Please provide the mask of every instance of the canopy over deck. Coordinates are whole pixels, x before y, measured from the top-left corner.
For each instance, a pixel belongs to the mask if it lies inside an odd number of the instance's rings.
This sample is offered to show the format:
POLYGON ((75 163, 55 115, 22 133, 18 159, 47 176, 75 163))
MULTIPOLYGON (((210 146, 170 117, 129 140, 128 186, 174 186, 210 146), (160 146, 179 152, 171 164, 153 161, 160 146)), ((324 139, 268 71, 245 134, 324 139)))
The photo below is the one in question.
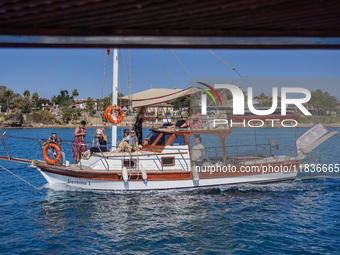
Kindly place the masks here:
MULTIPOLYGON (((136 93, 131 95, 132 106, 133 108, 137 108, 145 106, 149 106, 174 100, 178 98, 189 96, 195 93, 197 93, 201 90, 191 87, 190 87, 186 89, 170 89, 156 88, 152 88, 148 90, 136 93)), ((130 96, 124 96, 126 97, 122 97, 122 99, 129 99, 130 96)))

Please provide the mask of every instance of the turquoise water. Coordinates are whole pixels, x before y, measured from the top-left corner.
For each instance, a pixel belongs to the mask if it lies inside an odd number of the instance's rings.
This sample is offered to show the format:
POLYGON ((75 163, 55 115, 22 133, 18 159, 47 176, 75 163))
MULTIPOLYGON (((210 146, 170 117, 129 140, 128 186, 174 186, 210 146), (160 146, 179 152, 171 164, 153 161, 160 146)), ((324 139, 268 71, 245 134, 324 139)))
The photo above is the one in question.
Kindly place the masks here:
MULTIPOLYGON (((321 254, 337 254, 340 249, 340 184, 339 173, 303 173, 294 181, 262 185, 242 185, 190 191, 163 191, 126 194, 115 194, 108 192, 94 192, 49 185, 36 169, 29 168, 24 164, 0 161, 0 164, 39 188, 37 190, 0 168, 0 227, 0 254, 168 254, 172 253, 183 254, 321 254)), ((256 132, 257 143, 266 143, 269 138, 280 142, 280 146, 293 146, 296 131, 297 137, 307 129, 263 129, 256 132)), ((19 142, 15 139, 6 138, 12 156, 26 158, 42 158, 39 142, 27 140, 19 142)), ((326 164, 339 164, 340 135, 324 143, 320 148, 326 164)), ((251 144, 255 141, 253 129, 236 129, 228 138, 228 144, 251 144)), ((45 139, 53 131, 49 129, 34 130, 9 130, 7 134, 11 135, 45 139)), ((56 131, 63 140, 72 140, 74 129, 61 129, 56 131)), ((67 155, 71 151, 65 143, 63 148, 67 155)), ((5 153, 1 146, 0 155, 5 153)), ((93 138, 87 138, 90 143, 93 138)))

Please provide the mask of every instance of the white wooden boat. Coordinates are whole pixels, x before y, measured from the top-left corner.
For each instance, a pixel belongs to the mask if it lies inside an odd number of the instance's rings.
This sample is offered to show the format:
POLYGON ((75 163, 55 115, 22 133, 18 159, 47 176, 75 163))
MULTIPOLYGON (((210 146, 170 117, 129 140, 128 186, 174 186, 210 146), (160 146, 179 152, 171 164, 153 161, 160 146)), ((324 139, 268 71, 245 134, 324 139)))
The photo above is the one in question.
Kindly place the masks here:
POLYGON ((243 183, 252 183, 273 182, 294 179, 298 173, 300 161, 294 157, 280 156, 271 155, 267 156, 228 157, 225 146, 222 146, 221 156, 205 160, 201 167, 192 164, 189 143, 189 137, 195 135, 217 135, 222 142, 232 131, 228 129, 222 130, 171 130, 162 128, 154 129, 150 137, 151 144, 145 144, 141 149, 134 152, 121 152, 117 153, 107 152, 94 154, 88 159, 83 159, 77 164, 68 166, 70 167, 50 165, 42 161, 33 161, 32 166, 37 168, 50 184, 64 184, 88 189, 122 191, 177 189, 216 186, 243 183))

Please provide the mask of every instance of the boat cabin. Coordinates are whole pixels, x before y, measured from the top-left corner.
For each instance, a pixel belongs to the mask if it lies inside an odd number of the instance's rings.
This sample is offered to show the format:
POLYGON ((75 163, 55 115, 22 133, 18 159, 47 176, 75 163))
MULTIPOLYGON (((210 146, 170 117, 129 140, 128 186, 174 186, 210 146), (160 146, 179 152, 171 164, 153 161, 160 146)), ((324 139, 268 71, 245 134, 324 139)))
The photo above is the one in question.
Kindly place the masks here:
MULTIPOLYGON (((162 153, 165 148, 169 146, 186 146, 190 149, 189 137, 199 135, 203 137, 205 135, 214 135, 218 136, 221 144, 220 148, 222 149, 222 157, 226 159, 226 154, 225 139, 228 134, 232 133, 231 129, 202 130, 180 129, 159 128, 157 129, 151 129, 148 138, 144 138, 144 143, 141 151, 151 151, 159 153, 162 153)), ((223 159, 220 160, 224 161, 223 159)))

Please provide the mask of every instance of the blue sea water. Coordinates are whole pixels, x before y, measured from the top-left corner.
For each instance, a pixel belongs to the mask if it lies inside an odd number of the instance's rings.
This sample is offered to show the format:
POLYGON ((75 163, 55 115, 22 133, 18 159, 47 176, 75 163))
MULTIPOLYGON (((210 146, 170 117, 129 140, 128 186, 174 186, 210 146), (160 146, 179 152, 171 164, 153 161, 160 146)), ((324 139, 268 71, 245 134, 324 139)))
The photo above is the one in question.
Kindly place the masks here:
MULTIPOLYGON (((0 173, 0 254, 193 254, 340 254, 340 184, 339 173, 302 173, 293 181, 261 185, 237 185, 189 191, 165 191, 125 193, 117 194, 109 192, 86 191, 55 185, 49 185, 36 169, 29 168, 24 164, 0 161, 1 165, 40 189, 38 190, 1 168, 0 173)), ((281 146, 293 146, 295 137, 300 135, 307 129, 257 129, 256 134, 256 142, 265 143, 270 139, 279 141, 281 146)), ((39 143, 35 141, 6 138, 12 156, 24 158, 42 158, 39 143)), ((323 153, 325 164, 339 164, 340 136, 336 136, 321 145, 319 150, 323 153)), ((227 144, 251 144, 255 142, 253 129, 236 129, 227 138, 227 144)), ((8 131, 7 135, 46 139, 50 134, 52 129, 19 129, 8 131)), ((57 134, 65 140, 72 140, 74 129, 59 129, 57 134)), ((70 149, 63 145, 66 154, 70 153, 70 149)), ((5 155, 5 151, 1 147, 0 155, 5 155)))

